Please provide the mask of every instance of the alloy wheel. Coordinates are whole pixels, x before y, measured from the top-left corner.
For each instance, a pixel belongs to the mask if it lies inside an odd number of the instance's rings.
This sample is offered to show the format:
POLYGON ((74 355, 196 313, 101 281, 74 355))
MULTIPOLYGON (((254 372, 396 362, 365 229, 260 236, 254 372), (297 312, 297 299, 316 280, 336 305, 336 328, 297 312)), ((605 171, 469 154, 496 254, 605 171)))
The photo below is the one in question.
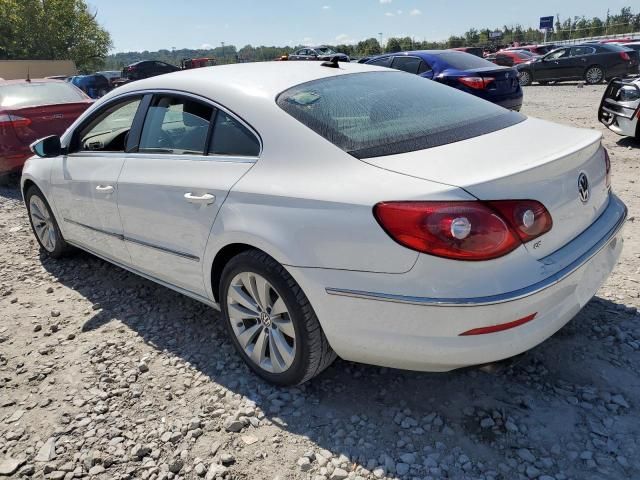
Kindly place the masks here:
POLYGON ((600 83, 603 79, 604 75, 603 70, 599 67, 592 67, 588 69, 585 75, 586 82, 590 84, 596 84, 600 83))
POLYGON ((29 211, 33 227, 40 242, 45 249, 49 252, 53 252, 56 247, 56 228, 48 209, 41 198, 36 195, 32 195, 29 202, 29 211))
POLYGON ((531 82, 531 78, 529 72, 525 71, 521 71, 519 75, 519 82, 521 86, 528 86, 531 82))
POLYGON ((282 297, 272 285, 262 276, 253 272, 243 272, 236 275, 232 280, 228 290, 227 301, 227 307, 230 323, 237 340, 247 356, 255 365, 270 373, 281 373, 290 368, 294 361, 296 352, 296 333, 287 307, 282 297))

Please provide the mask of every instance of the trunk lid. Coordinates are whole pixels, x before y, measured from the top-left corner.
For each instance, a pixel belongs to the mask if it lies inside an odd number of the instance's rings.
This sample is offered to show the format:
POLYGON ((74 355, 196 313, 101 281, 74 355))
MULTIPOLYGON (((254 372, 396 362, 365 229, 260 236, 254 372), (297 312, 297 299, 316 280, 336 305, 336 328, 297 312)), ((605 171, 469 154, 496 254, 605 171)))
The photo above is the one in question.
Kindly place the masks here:
POLYGON ((396 172, 462 188, 480 200, 529 199, 543 203, 552 216, 553 226, 549 232, 524 245, 535 258, 544 257, 565 245, 590 226, 606 208, 609 196, 606 180, 604 151, 600 144, 601 133, 591 130, 579 129, 530 118, 525 121, 505 129, 470 139, 416 152, 366 159, 367 163, 396 172), (587 177, 589 188, 589 197, 586 202, 580 199, 579 180, 582 173, 587 177))
POLYGON ((485 78, 493 78, 494 80, 487 84, 486 91, 493 91, 497 93, 511 93, 517 91, 519 87, 518 71, 512 68, 499 68, 495 69, 477 70, 476 72, 478 76, 485 78))
POLYGON ((14 122, 14 126, 15 134, 21 143, 28 145, 41 138, 51 135, 62 135, 71 124, 90 106, 92 102, 86 101, 76 103, 69 103, 11 109, 7 112, 15 119, 26 119, 27 121, 18 120, 14 122))

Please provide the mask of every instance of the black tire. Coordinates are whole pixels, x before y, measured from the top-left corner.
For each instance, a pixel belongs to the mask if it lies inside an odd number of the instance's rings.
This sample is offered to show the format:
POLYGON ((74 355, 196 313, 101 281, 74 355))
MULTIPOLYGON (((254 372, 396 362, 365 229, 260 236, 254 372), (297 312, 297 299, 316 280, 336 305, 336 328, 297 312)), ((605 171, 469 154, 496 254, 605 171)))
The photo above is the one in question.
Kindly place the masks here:
POLYGON ((221 276, 219 298, 221 308, 228 333, 237 351, 251 370, 268 382, 283 386, 300 384, 316 376, 330 365, 336 359, 336 354, 331 348, 323 332, 316 315, 303 291, 283 266, 263 252, 256 250, 248 250, 234 257, 226 264, 221 276), (238 341, 231 325, 227 301, 229 288, 234 277, 243 272, 256 273, 268 281, 277 291, 285 303, 295 330, 295 356, 290 368, 280 373, 271 373, 252 361, 238 341))
POLYGON ((519 75, 519 82, 521 86, 528 86, 532 84, 533 82, 533 77, 531 71, 529 70, 523 69, 525 70, 520 70, 519 75))
POLYGON ((39 188, 32 184, 27 190, 25 196, 25 202, 31 227, 34 235, 42 251, 52 258, 60 258, 67 255, 75 249, 67 243, 63 237, 57 221, 44 195, 39 188), (31 213, 31 200, 35 195, 41 200, 48 212, 51 218, 54 237, 54 248, 52 249, 46 248, 43 244, 36 231, 31 213))
POLYGON ((599 65, 592 65, 585 70, 584 78, 586 84, 593 85, 601 83, 605 80, 605 72, 604 68, 599 65))

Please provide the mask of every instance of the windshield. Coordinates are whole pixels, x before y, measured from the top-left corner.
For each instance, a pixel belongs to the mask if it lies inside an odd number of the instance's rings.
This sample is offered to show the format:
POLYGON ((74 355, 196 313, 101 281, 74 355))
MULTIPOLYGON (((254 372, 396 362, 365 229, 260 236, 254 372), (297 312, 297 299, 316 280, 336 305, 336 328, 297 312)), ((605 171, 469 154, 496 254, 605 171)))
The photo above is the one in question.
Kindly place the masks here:
POLYGON ((18 108, 41 105, 73 103, 85 101, 88 98, 78 89, 72 85, 62 82, 26 82, 0 86, 0 106, 18 108))
POLYGON ((480 57, 467 53, 455 51, 451 51, 438 54, 438 58, 442 60, 444 63, 448 64, 450 68, 461 70, 467 70, 491 67, 495 68, 495 65, 480 57))
POLYGON ((409 74, 390 71, 348 74, 313 81, 290 88, 279 95, 276 101, 280 107, 299 121, 343 150, 358 158, 367 158, 401 153, 424 149, 459 141, 488 133, 511 126, 524 120, 524 116, 455 89, 409 74))
POLYGON ((332 54, 337 53, 330 48, 326 47, 320 47, 315 49, 318 53, 325 55, 330 54, 332 54))

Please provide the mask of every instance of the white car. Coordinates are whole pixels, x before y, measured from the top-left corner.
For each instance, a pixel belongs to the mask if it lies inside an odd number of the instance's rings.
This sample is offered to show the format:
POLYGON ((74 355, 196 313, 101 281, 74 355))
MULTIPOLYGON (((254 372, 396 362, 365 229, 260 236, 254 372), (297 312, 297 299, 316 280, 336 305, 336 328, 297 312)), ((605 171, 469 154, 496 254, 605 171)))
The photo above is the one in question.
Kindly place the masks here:
POLYGON ((612 131, 622 136, 629 136, 634 137, 640 140, 640 78, 633 80, 627 81, 616 78, 610 81, 603 95, 598 114, 599 120, 612 131))
POLYGON ((589 301, 613 269, 621 252, 626 206, 610 191, 608 158, 599 133, 562 126, 523 116, 449 87, 399 71, 351 63, 275 62, 214 67, 164 75, 124 85, 98 101, 59 138, 49 137, 32 146, 38 156, 25 165, 21 185, 35 234, 45 252, 57 258, 73 245, 221 310, 232 340, 246 363, 264 379, 281 385, 307 381, 328 366, 337 355, 348 360, 405 369, 442 371, 505 359, 532 348, 559 330, 589 301))

